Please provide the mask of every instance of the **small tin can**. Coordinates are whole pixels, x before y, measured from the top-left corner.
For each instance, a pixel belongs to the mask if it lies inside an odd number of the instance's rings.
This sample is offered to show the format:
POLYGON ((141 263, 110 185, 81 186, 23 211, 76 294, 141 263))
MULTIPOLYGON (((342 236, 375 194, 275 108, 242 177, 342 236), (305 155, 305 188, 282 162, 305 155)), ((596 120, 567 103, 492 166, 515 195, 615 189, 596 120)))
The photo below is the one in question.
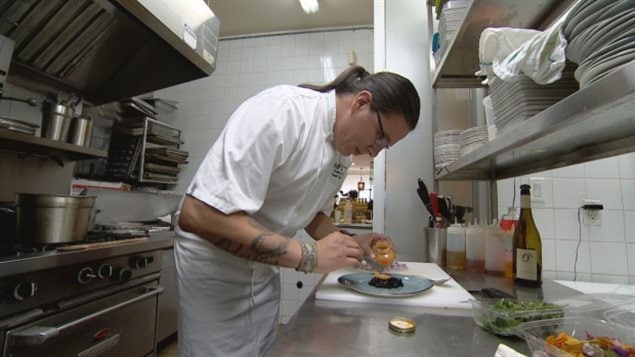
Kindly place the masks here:
POLYGON ((405 334, 411 333, 415 331, 416 325, 415 321, 409 318, 403 317, 392 317, 389 322, 389 328, 393 331, 400 333, 405 334))

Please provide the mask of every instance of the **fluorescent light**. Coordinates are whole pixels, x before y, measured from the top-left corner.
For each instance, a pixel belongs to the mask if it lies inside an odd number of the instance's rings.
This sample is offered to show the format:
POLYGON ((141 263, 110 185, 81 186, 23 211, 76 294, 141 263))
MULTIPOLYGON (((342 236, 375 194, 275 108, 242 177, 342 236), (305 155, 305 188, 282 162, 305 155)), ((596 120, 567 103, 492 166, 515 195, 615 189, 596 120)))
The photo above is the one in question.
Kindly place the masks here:
POLYGON ((299 0, 301 6, 305 13, 309 14, 317 12, 319 8, 318 0, 299 0))

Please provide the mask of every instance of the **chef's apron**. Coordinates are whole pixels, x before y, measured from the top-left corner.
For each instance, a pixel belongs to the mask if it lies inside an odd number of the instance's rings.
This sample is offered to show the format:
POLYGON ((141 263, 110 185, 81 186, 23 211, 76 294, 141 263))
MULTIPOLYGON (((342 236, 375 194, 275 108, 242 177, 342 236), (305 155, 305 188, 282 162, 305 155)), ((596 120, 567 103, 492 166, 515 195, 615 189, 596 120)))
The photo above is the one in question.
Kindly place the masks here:
POLYGON ((179 303, 179 318, 178 334, 179 348, 182 356, 202 357, 215 356, 260 356, 265 354, 274 341, 278 322, 280 287, 278 268, 236 257, 217 248, 207 241, 177 229, 179 236, 175 241, 175 255, 178 279, 179 303))

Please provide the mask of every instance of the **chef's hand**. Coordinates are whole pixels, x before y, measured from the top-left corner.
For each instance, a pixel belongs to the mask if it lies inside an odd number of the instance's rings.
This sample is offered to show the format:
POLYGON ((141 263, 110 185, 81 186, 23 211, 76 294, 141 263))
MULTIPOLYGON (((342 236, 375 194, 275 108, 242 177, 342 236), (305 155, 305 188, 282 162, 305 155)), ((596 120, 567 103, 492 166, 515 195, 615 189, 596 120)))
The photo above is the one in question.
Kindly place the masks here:
POLYGON ((363 251, 357 241, 351 237, 337 231, 329 234, 316 242, 318 259, 317 266, 313 272, 328 272, 347 267, 358 268, 361 264, 363 251))

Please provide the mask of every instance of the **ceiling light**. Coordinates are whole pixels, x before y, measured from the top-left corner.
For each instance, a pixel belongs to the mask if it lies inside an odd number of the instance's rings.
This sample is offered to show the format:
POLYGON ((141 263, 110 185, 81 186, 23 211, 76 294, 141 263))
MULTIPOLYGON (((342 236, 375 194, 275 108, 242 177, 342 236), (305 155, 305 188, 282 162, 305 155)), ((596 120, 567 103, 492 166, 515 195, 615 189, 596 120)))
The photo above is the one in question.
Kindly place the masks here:
POLYGON ((318 0, 299 0, 301 6, 305 13, 309 14, 317 12, 319 8, 318 0))

